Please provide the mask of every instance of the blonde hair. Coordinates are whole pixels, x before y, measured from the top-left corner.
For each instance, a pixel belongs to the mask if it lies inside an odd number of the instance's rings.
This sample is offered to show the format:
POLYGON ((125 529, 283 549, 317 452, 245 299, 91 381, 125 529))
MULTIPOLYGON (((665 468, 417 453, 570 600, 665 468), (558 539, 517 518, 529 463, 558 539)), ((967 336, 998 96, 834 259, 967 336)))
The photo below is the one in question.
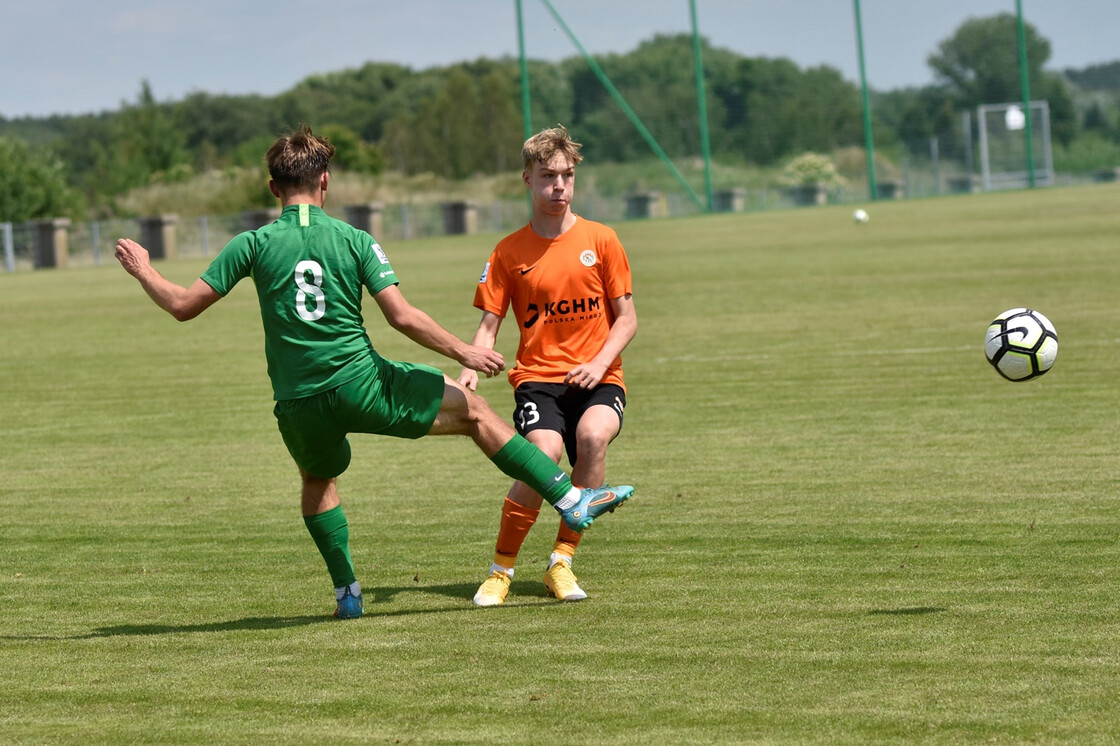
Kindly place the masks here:
POLYGON ((529 170, 534 162, 547 163, 558 154, 562 154, 573 166, 579 164, 583 158, 579 151, 583 145, 572 140, 568 131, 562 124, 554 128, 544 129, 524 142, 522 150, 522 157, 525 170, 529 170))
POLYGON ((335 149, 325 137, 315 136, 308 125, 302 124, 294 131, 277 139, 267 151, 265 158, 270 175, 279 190, 286 193, 300 193, 313 191, 317 189, 320 176, 329 170, 330 162, 335 153, 335 149))

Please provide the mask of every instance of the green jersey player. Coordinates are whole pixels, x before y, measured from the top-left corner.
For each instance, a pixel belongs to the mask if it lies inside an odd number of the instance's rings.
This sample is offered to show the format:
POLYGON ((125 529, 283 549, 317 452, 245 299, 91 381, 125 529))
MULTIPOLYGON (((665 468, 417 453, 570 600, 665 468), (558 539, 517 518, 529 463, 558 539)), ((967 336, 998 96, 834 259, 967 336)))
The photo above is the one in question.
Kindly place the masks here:
POLYGON ((265 351, 275 402, 274 412, 282 439, 300 471, 303 519, 328 568, 336 592, 335 617, 356 619, 363 611, 361 591, 350 556, 348 528, 335 481, 350 463, 349 433, 369 433, 410 439, 430 435, 467 435, 506 476, 527 482, 557 509, 565 523, 579 532, 633 494, 632 486, 579 490, 546 454, 520 436, 481 398, 433 367, 383 359, 372 346, 362 315, 363 286, 370 294, 390 326, 416 343, 491 377, 504 370, 504 358, 492 349, 463 342, 405 299, 387 255, 369 234, 328 216, 324 209, 334 147, 305 126, 275 141, 266 154, 271 190, 283 207, 280 217, 270 225, 235 236, 194 284, 184 288, 164 278, 150 263, 148 252, 131 238, 117 241, 116 257, 159 307, 181 322, 196 317, 227 294, 241 280, 250 276, 256 286, 265 338, 265 351))

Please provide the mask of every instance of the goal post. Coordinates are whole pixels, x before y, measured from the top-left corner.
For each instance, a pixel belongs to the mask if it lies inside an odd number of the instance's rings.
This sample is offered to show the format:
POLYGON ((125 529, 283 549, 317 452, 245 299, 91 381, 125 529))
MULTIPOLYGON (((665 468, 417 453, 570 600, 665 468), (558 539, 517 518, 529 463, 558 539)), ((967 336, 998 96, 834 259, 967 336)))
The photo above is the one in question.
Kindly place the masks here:
POLYGON ((982 181, 985 190, 1030 187, 1032 176, 1034 185, 1049 186, 1054 185, 1054 176, 1049 107, 1047 101, 1031 101, 1029 107, 1031 139, 1030 168, 1028 168, 1027 112, 1023 112, 1023 103, 984 104, 977 108, 982 181))

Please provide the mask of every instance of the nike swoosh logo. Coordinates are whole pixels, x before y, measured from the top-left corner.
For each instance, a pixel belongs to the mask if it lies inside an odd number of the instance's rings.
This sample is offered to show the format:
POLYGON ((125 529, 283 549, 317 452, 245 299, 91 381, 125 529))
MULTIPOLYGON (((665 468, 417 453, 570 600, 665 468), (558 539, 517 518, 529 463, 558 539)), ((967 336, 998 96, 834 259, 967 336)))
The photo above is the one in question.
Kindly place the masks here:
POLYGON ((524 275, 528 273, 534 269, 536 265, 533 266, 528 268, 520 270, 521 275, 524 275))
POLYGON ((554 477, 554 481, 557 482, 562 481, 565 475, 562 473, 560 474, 559 474, 554 477))
POLYGON ((609 503, 616 499, 616 495, 612 492, 608 492, 599 498, 589 503, 589 507, 597 506, 603 504, 609 503))

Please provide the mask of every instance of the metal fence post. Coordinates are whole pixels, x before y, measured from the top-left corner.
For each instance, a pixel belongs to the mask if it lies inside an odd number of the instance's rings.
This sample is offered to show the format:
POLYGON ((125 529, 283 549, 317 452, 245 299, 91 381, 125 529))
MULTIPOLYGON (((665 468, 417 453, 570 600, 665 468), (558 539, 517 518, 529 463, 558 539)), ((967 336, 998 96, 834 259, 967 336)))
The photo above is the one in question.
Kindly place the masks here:
POLYGON ((95 220, 90 223, 92 245, 93 243, 93 257, 95 266, 100 266, 101 262, 100 251, 100 232, 99 221, 95 220))
POLYGON ((11 222, 0 223, 0 229, 2 229, 4 248, 5 266, 8 273, 14 272, 15 268, 13 238, 13 230, 11 222))

